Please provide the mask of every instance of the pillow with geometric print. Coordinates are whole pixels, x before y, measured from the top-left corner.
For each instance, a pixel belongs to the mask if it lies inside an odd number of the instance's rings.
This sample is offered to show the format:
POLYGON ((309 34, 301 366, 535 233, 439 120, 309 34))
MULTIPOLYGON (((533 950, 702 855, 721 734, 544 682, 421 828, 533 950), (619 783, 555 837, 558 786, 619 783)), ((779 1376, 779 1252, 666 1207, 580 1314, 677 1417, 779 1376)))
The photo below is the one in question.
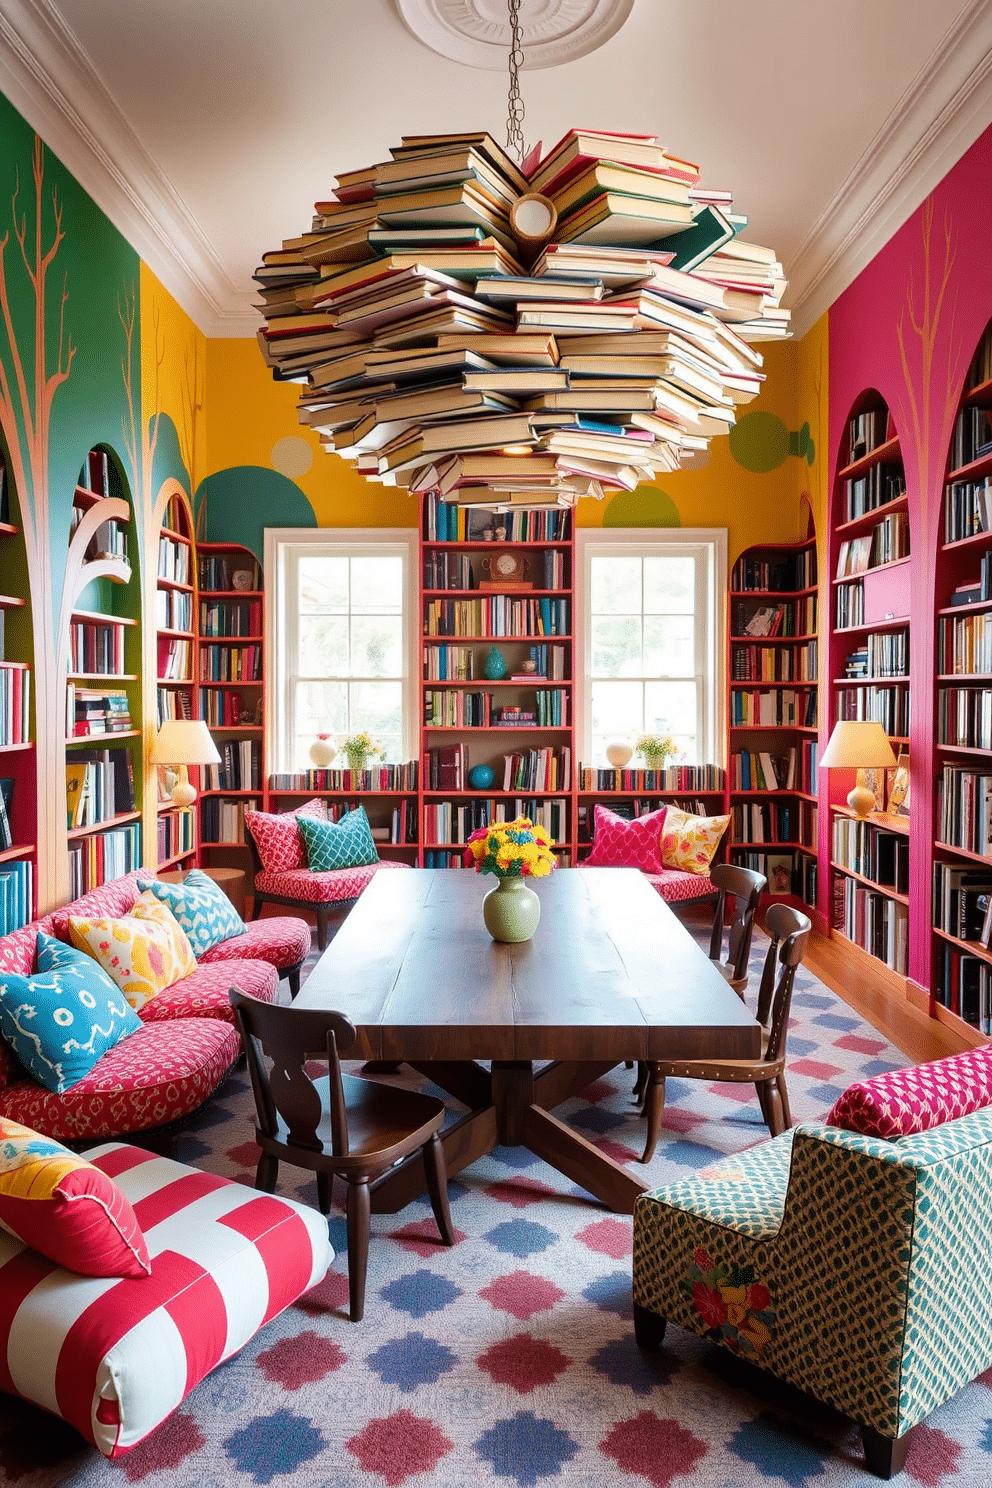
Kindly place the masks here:
POLYGON ((714 817, 704 817, 686 812, 675 806, 669 806, 662 829, 660 843, 662 863, 664 867, 707 876, 718 847, 731 821, 730 814, 714 817))
POLYGON ((303 817, 298 818, 298 826, 306 847, 309 869, 314 872, 324 872, 370 864, 378 861, 378 854, 364 807, 358 806, 335 822, 330 820, 321 821, 303 817))
POLYGON ((582 867, 634 867, 652 875, 663 871, 660 856, 660 838, 666 817, 666 806, 645 815, 631 819, 623 818, 597 802, 594 811, 594 838, 591 850, 582 867))
POLYGON ((246 927, 231 901, 215 881, 202 871, 194 868, 189 870, 182 882, 174 884, 160 881, 139 879, 138 886, 144 892, 149 892, 168 907, 189 939, 194 955, 199 957, 220 942, 246 933, 246 927))

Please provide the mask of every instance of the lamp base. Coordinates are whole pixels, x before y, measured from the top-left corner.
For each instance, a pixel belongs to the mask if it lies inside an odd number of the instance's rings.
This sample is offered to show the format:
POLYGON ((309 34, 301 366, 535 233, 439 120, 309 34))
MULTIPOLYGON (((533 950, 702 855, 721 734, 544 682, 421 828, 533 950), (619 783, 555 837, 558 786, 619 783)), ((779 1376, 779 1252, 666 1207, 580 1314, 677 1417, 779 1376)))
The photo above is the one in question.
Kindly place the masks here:
POLYGON ((865 818, 876 806, 875 792, 861 780, 861 773, 859 769, 859 781, 851 791, 847 798, 848 805, 858 818, 865 818))
POLYGON ((188 807, 196 800, 198 792, 189 780, 188 775, 188 768, 184 765, 178 766, 179 776, 170 793, 170 797, 173 804, 178 807, 188 807))

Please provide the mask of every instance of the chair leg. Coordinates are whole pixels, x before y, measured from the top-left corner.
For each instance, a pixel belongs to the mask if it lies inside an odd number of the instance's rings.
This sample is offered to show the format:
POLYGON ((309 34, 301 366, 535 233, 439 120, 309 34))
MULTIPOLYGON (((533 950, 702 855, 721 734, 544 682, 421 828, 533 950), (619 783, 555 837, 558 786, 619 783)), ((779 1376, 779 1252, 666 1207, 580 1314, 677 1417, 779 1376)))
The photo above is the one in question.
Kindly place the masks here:
POLYGON ((447 1187, 447 1176, 443 1148, 438 1134, 434 1133, 422 1150, 428 1191, 440 1235, 446 1245, 452 1245, 456 1242, 451 1219, 447 1187))
POLYGON ((370 1229, 370 1193, 368 1179, 348 1182, 346 1217, 347 1225, 350 1319, 356 1322, 363 1319, 370 1229))
POLYGON ((287 973, 291 999, 295 999, 299 992, 301 981, 301 968, 298 966, 287 973))
POLYGON ((332 1194, 333 1175, 325 1171, 317 1171, 316 1175, 318 1198, 318 1206, 321 1214, 326 1215, 330 1214, 332 1194))
POLYGON ((318 940, 318 947, 320 951, 325 951, 327 944, 327 933, 330 910, 328 905, 317 904, 316 909, 318 940))
POLYGON ((771 1136, 775 1137, 781 1134, 785 1129, 784 1116, 780 1094, 777 1086, 771 1079, 756 1085, 763 1114, 771 1136))
POLYGON ((634 1302, 633 1307, 633 1315, 635 1338, 638 1347, 647 1352, 656 1352, 660 1347, 664 1337, 668 1319, 634 1302))
POLYGON ((263 901, 257 893, 253 897, 251 921, 257 920, 260 916, 263 904, 263 901))
POLYGON ((665 1097, 665 1080, 657 1071, 657 1066, 649 1062, 646 1066, 647 1072, 647 1083, 644 1101, 644 1112, 647 1124, 647 1132, 645 1148, 640 1160, 643 1164, 650 1161, 655 1152, 661 1128, 665 1097))
POLYGON ((900 1437, 894 1439, 883 1436, 872 1428, 862 1425, 860 1429, 864 1451, 866 1468, 874 1475, 886 1480, 890 1479, 904 1468, 912 1433, 912 1429, 900 1437))
POLYGON ((784 1071, 778 1075, 776 1083, 781 1103, 784 1121, 784 1130, 792 1127, 793 1123, 784 1071))
POLYGON ((262 1152, 257 1163, 255 1189, 270 1194, 275 1192, 278 1177, 279 1165, 279 1160, 267 1152, 262 1152))

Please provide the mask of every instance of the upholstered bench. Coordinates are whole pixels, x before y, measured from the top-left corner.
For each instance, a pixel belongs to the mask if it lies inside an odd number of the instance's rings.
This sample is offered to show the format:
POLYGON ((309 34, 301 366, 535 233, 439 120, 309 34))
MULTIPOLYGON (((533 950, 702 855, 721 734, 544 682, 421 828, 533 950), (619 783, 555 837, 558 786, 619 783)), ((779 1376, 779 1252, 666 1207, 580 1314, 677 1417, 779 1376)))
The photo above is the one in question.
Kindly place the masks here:
POLYGON ((594 809, 594 834, 592 847, 581 867, 634 867, 642 872, 653 889, 669 904, 689 905, 715 902, 719 894, 710 877, 710 866, 720 849, 730 825, 730 816, 707 818, 690 814, 673 805, 630 819, 622 817, 597 802, 594 809))
POLYGON ((0 1221, 35 1243, 0 1231, 0 1387, 65 1419, 107 1458, 124 1454, 164 1421, 206 1374, 241 1349, 258 1329, 322 1279, 333 1257, 324 1216, 302 1204, 266 1194, 130 1146, 111 1144, 88 1151, 82 1164, 70 1154, 38 1153, 0 1122, 0 1151, 4 1160, 0 1221))
POLYGON ((822 1124, 801 1126, 688 1178, 638 1197, 634 1214, 633 1281, 635 1334, 641 1347, 658 1349, 670 1320, 847 1414, 860 1424, 868 1469, 886 1479, 903 1466, 911 1429, 992 1364, 992 1046, 893 1073, 848 1088, 822 1124))

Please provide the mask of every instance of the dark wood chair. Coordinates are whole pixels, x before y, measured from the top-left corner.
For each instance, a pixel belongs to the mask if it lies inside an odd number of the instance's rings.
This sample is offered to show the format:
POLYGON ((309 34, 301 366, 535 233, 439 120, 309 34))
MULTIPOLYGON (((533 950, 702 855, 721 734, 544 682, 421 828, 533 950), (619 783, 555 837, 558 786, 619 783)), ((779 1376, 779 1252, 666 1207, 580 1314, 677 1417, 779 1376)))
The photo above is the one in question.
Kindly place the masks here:
POLYGON ((444 1156, 438 1134, 444 1118, 444 1104, 436 1098, 343 1074, 338 1056, 353 1044, 356 1031, 348 1018, 338 1012, 265 1004, 232 988, 229 995, 243 1039, 256 1105, 256 1139, 261 1150, 256 1173, 256 1189, 274 1193, 281 1160, 316 1173, 319 1211, 329 1214, 334 1175, 346 1181, 350 1317, 357 1322, 363 1317, 370 1227, 370 1185, 397 1162, 421 1149, 432 1208, 443 1243, 453 1245, 444 1156), (326 1074, 316 1074, 310 1061, 326 1062, 326 1074), (262 1054, 273 1062, 268 1070, 262 1054))
POLYGON ((773 903, 766 912, 766 928, 771 941, 765 958, 755 1016, 763 1026, 762 1055, 755 1060, 648 1061, 644 1102, 648 1133, 641 1162, 648 1162, 654 1154, 662 1122, 667 1077, 754 1084, 763 1117, 772 1137, 779 1134, 792 1124, 785 1078, 786 1034, 795 975, 803 957, 811 927, 809 917, 783 903, 773 903))
POLYGON ((321 952, 326 948, 329 940, 344 921, 357 900, 354 896, 323 900, 260 890, 257 886, 258 877, 263 871, 263 864, 251 832, 246 825, 244 837, 250 860, 252 907, 251 920, 256 920, 260 917, 263 905, 269 903, 293 908, 302 913, 313 912, 316 918, 318 947, 321 952), (330 927, 332 934, 327 935, 330 927))

